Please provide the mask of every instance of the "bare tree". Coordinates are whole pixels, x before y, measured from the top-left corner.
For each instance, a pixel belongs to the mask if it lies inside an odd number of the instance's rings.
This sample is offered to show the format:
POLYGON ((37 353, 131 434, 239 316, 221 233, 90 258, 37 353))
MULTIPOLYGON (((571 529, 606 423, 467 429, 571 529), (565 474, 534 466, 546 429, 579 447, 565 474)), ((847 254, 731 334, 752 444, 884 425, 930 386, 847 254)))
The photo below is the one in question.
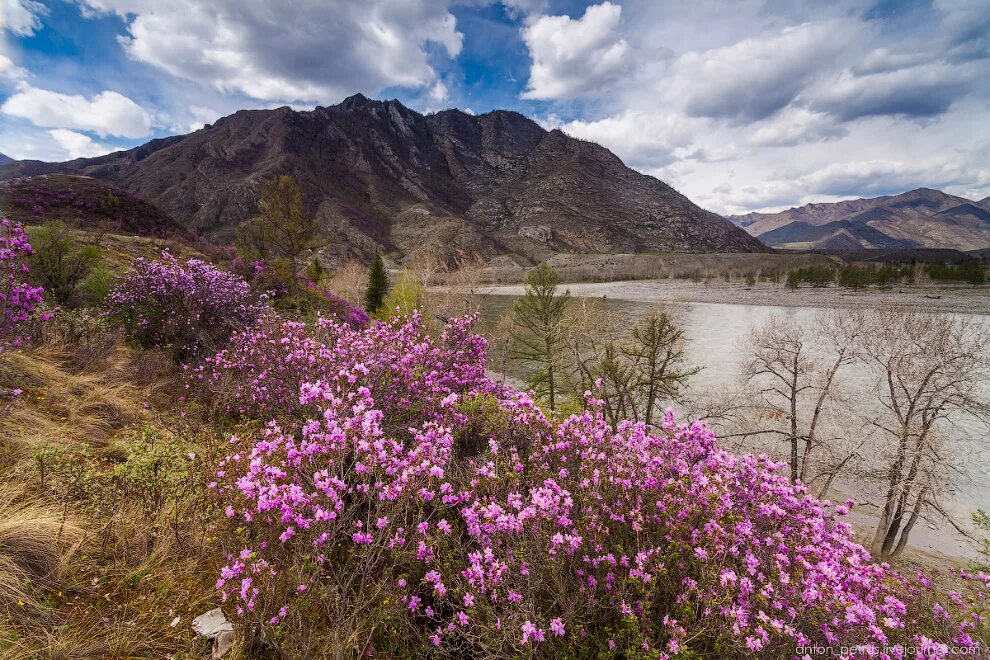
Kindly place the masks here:
POLYGON ((353 305, 359 306, 363 305, 368 278, 368 268, 359 261, 351 259, 338 268, 331 276, 328 283, 330 289, 347 300, 353 305))
POLYGON ((990 375, 989 334, 982 326, 964 318, 884 307, 872 313, 860 338, 864 358, 875 370, 875 388, 881 413, 871 422, 885 439, 885 464, 880 517, 872 545, 873 554, 885 559, 893 559, 901 554, 918 519, 930 512, 943 514, 936 497, 953 465, 945 447, 941 447, 939 429, 948 421, 960 415, 973 415, 987 423, 990 418, 990 406, 980 389, 990 375))
POLYGON ((477 291, 484 277, 487 265, 481 257, 476 255, 458 259, 450 271, 445 265, 441 267, 435 263, 425 262, 418 272, 424 281, 429 274, 429 284, 424 283, 428 293, 426 302, 428 309, 433 316, 444 321, 454 317, 475 313, 481 307, 481 297, 477 291))
POLYGON ((820 492, 826 491, 840 471, 854 458, 855 450, 838 451, 848 433, 830 436, 826 431, 829 413, 838 413, 840 372, 856 359, 856 341, 862 324, 854 313, 837 311, 822 312, 814 323, 808 324, 781 317, 774 317, 752 331, 747 342, 749 358, 744 371, 745 382, 758 388, 758 415, 749 425, 750 429, 735 435, 767 435, 779 437, 788 447, 788 460, 791 480, 806 482, 824 480, 817 486, 820 492))

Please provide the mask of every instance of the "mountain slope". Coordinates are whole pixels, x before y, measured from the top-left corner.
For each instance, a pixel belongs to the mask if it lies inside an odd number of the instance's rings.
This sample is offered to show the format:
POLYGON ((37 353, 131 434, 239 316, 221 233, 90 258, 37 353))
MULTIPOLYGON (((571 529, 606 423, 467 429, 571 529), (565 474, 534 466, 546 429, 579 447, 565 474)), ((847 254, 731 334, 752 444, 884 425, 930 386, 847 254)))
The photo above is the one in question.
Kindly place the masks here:
POLYGON ((58 220, 78 228, 152 237, 166 237, 177 236, 191 240, 191 233, 177 224, 153 205, 135 195, 99 180, 79 175, 52 174, 30 177, 19 177, 0 181, 0 208, 6 216, 27 224, 39 224, 51 220, 58 220))
POLYGON ((849 249, 858 248, 907 248, 916 247, 972 250, 990 245, 990 214, 981 202, 974 202, 933 189, 921 188, 900 195, 826 203, 811 204, 772 214, 753 213, 728 217, 731 221, 769 245, 777 247, 849 249))
POLYGON ((395 101, 372 101, 358 94, 335 106, 300 113, 287 108, 238 112, 189 135, 156 140, 135 149, 96 158, 53 164, 23 161, 0 167, 0 177, 56 171, 76 172, 107 180, 152 202, 188 227, 220 240, 230 240, 238 226, 255 215, 261 182, 283 172, 293 174, 304 188, 307 206, 338 239, 334 251, 365 256, 384 249, 408 256, 426 248, 451 257, 462 254, 541 256, 556 251, 623 252, 664 251, 697 252, 764 251, 764 245, 722 218, 700 208, 659 180, 634 172, 603 147, 549 131, 515 112, 497 111, 476 117, 453 109, 425 117, 395 101))

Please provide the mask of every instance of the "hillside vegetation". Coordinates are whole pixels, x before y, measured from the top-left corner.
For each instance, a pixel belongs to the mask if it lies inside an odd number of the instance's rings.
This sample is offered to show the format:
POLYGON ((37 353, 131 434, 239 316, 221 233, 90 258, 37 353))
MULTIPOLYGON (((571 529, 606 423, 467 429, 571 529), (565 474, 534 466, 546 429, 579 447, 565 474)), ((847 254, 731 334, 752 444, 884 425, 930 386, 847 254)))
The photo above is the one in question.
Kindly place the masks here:
POLYGON ((373 318, 357 307, 365 292, 345 270, 330 277, 282 255, 222 269, 202 259, 137 256, 108 287, 109 294, 78 309, 47 307, 24 266, 44 262, 16 223, 6 223, 0 270, 0 439, 0 647, 5 657, 207 657, 212 643, 192 632, 192 617, 219 606, 234 628, 213 642, 226 657, 442 656, 447 657, 787 657, 806 646, 918 647, 944 658, 951 647, 987 645, 986 598, 990 574, 976 570, 944 575, 874 561, 844 521, 850 508, 817 499, 766 456, 732 456, 702 422, 680 423, 668 412, 631 422, 620 415, 613 383, 553 403, 496 383, 487 372, 487 341, 473 332, 474 317, 452 314, 464 301, 447 301, 446 311, 423 315, 422 287, 408 273, 395 280, 379 268, 373 318))

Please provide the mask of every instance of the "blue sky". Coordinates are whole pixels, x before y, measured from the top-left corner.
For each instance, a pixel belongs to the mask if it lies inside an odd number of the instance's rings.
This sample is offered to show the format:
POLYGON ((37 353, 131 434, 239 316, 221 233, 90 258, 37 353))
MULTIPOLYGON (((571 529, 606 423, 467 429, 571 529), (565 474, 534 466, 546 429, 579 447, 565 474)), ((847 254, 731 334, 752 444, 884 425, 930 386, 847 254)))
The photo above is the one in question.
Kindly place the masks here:
POLYGON ((293 3, 231 0, 0 0, 0 151, 12 157, 57 160, 97 155, 166 135, 188 132, 240 108, 330 105, 358 91, 375 98, 395 98, 424 113, 454 106, 477 114, 499 108, 520 110, 544 125, 608 146, 634 168, 665 180, 702 205, 722 213, 778 209, 810 202, 894 193, 926 185, 975 199, 990 196, 990 0, 840 0, 829 2, 790 0, 617 0, 594 3, 545 0, 298 0, 293 3))

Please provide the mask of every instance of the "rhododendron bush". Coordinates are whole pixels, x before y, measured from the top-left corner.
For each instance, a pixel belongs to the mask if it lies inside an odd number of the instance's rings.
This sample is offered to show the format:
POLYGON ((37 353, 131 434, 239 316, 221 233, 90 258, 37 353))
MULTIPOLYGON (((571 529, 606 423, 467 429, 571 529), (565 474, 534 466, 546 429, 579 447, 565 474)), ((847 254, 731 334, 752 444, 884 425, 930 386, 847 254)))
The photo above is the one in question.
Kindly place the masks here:
POLYGON ((139 258, 134 261, 132 272, 118 277, 105 302, 112 314, 141 346, 148 348, 165 348, 184 358, 222 347, 233 332, 251 326, 266 309, 264 301, 257 298, 244 278, 197 259, 191 259, 183 264, 167 251, 162 253, 160 262, 139 258))
POLYGON ((20 346, 27 340, 20 328, 41 301, 42 288, 32 286, 25 281, 29 271, 27 259, 33 251, 22 226, 4 217, 0 217, 0 352, 7 348, 20 346))
POLYGON ((617 654, 656 657, 794 656, 799 646, 864 647, 848 656, 903 657, 910 645, 945 653, 949 647, 987 643, 984 606, 990 575, 968 576, 973 588, 940 601, 925 579, 903 579, 857 544, 844 517, 849 509, 812 498, 766 457, 735 457, 721 450, 704 423, 676 424, 670 412, 656 432, 627 421, 610 427, 590 392, 586 412, 559 420, 547 418, 528 396, 495 384, 485 376, 484 340, 470 333, 470 319, 454 320, 437 339, 426 334, 419 317, 360 329, 322 321, 312 333, 297 324, 272 325, 238 341, 211 365, 243 381, 234 405, 272 418, 262 430, 232 440, 212 486, 226 508, 231 550, 217 584, 230 613, 290 656, 349 654, 484 656, 617 654), (291 393, 297 404, 283 409, 291 393))

